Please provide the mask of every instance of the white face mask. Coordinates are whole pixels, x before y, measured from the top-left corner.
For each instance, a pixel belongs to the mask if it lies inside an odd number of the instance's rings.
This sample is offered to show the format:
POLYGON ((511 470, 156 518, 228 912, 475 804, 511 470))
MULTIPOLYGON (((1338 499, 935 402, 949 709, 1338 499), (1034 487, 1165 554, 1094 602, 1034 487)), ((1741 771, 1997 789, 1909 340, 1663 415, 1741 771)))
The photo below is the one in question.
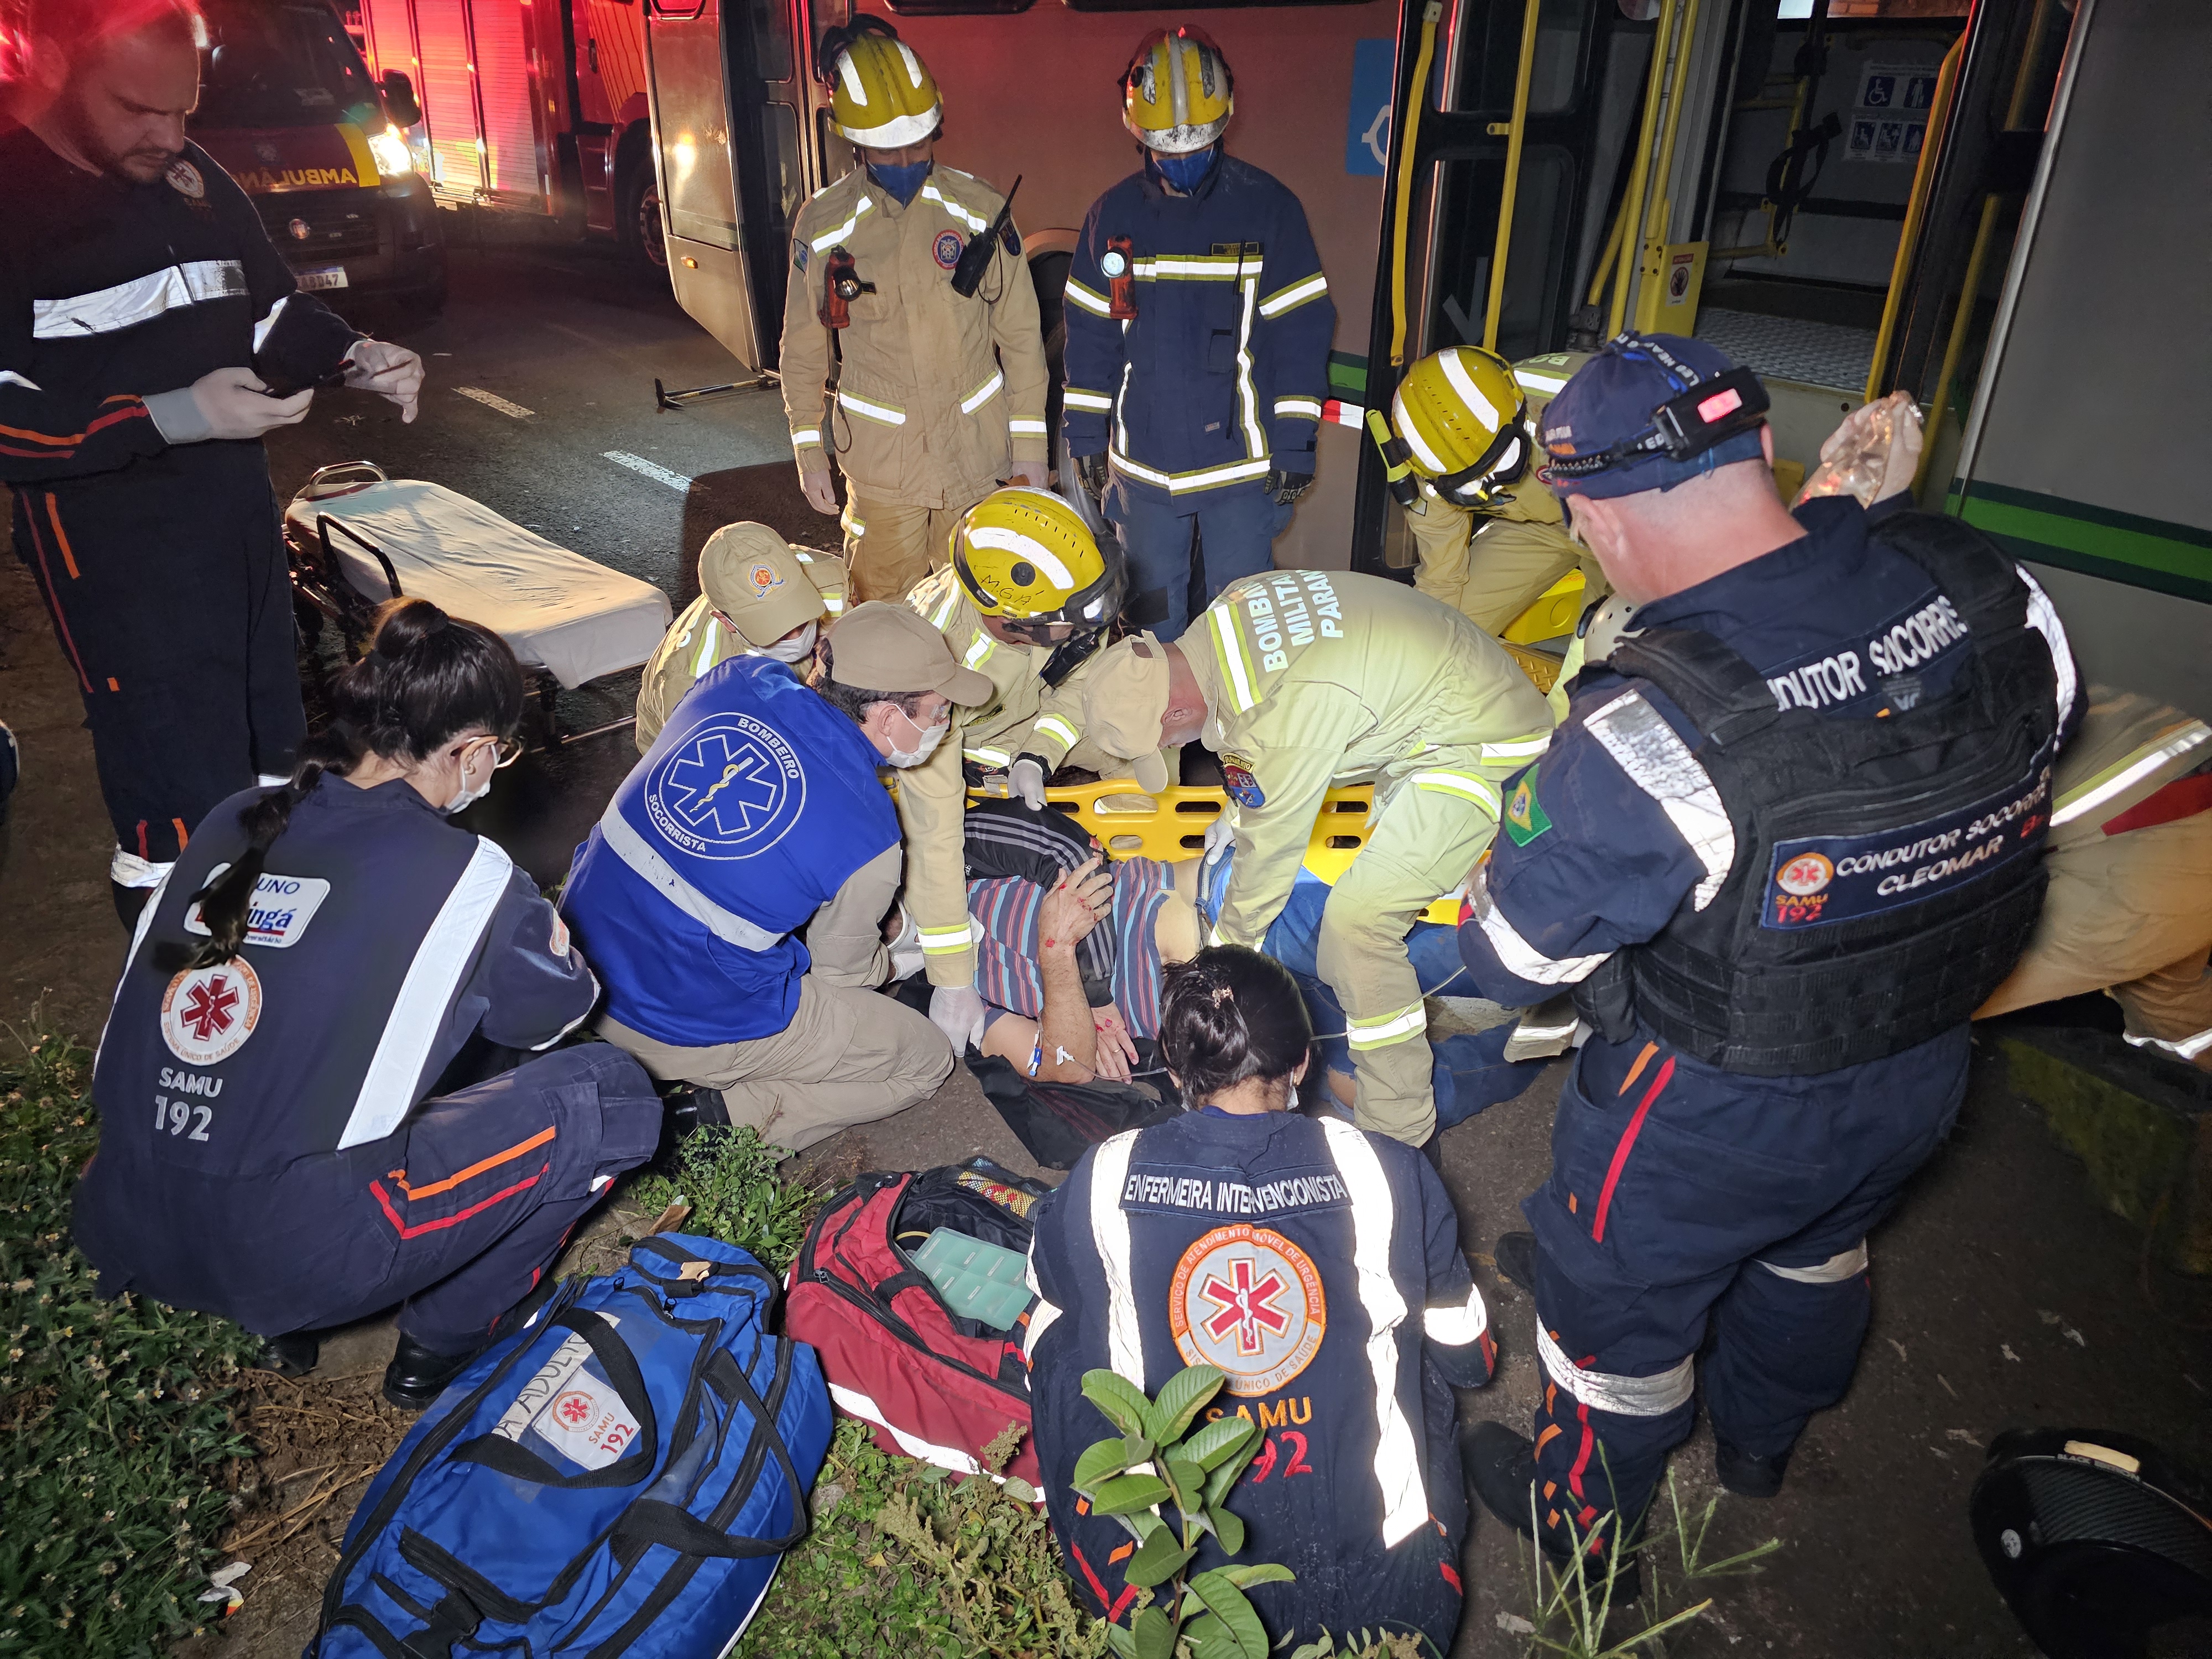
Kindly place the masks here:
MULTIPOLYGON (((497 768, 494 765, 487 768, 483 782, 472 789, 465 783, 470 758, 464 757, 460 773, 460 786, 457 793, 441 810, 444 815, 450 817, 457 814, 488 795, 497 768)), ((498 753, 495 749, 491 751, 495 761, 498 753)))
POLYGON ((787 665, 795 665, 807 659, 813 653, 817 635, 817 623, 809 621, 799 632, 762 648, 757 653, 787 665))
POLYGON ((937 748, 950 728, 949 712, 946 719, 927 728, 921 728, 894 705, 894 714, 920 736, 919 747, 909 750, 893 746, 887 752, 886 758, 892 766, 903 769, 917 766, 926 762, 937 748))

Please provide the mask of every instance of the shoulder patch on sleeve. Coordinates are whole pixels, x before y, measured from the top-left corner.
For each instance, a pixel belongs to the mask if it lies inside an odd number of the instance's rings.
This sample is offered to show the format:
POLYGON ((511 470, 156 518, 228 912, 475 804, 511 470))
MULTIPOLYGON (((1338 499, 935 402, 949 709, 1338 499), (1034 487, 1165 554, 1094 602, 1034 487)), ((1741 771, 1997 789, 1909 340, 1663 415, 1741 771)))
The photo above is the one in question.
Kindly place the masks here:
POLYGON ((803 274, 806 270, 810 256, 810 247, 805 237, 793 236, 793 264, 796 270, 803 274))
POLYGON ((1240 755, 1224 752, 1219 757, 1224 781, 1225 793, 1240 805, 1255 811, 1264 806, 1266 797, 1257 780, 1250 760, 1240 755))
POLYGON ((1523 775, 1507 799, 1503 815, 1504 830, 1515 845, 1523 847, 1551 828, 1552 823, 1541 806, 1537 795, 1538 765, 1532 765, 1523 775))

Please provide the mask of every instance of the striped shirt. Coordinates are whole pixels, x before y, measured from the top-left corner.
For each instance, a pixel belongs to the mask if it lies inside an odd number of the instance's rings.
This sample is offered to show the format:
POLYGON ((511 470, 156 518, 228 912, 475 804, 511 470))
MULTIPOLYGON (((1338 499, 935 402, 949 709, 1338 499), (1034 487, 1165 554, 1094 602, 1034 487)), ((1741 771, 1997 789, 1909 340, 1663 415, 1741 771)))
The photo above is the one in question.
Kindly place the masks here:
MULTIPOLYGON (((1039 915, 1046 890, 1024 878, 1008 877, 969 882, 969 907, 984 935, 978 949, 977 988, 990 1006, 1035 1019, 1042 1014, 1043 985, 1039 963, 1039 915)), ((1150 1038, 1158 1036, 1162 965, 1154 932, 1157 915, 1166 901, 1169 881, 1165 865, 1139 857, 1115 865, 1111 930, 1115 950, 1111 980, 1115 1000, 1133 1036, 1150 1038)))

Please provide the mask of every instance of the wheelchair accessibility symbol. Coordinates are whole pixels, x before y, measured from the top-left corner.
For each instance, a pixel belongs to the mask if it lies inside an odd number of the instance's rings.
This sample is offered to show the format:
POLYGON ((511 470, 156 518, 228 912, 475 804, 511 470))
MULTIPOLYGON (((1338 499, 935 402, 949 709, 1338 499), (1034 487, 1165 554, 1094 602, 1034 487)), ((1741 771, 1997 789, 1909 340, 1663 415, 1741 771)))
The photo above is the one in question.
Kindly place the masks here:
POLYGON ((695 856, 717 860, 749 859, 775 845, 793 827, 804 810, 806 777, 795 753, 778 732, 747 714, 732 714, 713 718, 667 754, 648 778, 644 793, 646 811, 656 829, 671 842, 695 856))

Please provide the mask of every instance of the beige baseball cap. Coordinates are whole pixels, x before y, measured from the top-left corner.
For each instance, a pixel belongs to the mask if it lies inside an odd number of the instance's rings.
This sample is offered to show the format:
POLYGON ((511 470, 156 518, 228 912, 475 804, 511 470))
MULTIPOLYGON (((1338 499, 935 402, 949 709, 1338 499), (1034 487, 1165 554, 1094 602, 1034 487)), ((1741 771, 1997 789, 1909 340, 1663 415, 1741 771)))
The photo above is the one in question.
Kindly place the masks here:
POLYGON ((1097 747, 1132 763, 1132 774, 1139 788, 1154 794, 1169 787, 1166 763, 1158 744, 1170 688, 1170 666, 1163 647, 1149 635, 1117 641, 1099 655, 1085 680, 1085 734, 1097 747))
POLYGON ((747 520, 722 526, 710 537, 702 550, 699 563, 700 584, 711 605, 729 618, 752 647, 764 647, 830 610, 816 573, 828 568, 806 558, 765 525, 747 520))
POLYGON ((956 704, 978 707, 992 700, 996 690, 989 678, 959 665, 940 632, 905 604, 878 600, 864 603, 845 613, 831 628, 832 678, 838 684, 863 690, 903 694, 937 691, 956 704))

